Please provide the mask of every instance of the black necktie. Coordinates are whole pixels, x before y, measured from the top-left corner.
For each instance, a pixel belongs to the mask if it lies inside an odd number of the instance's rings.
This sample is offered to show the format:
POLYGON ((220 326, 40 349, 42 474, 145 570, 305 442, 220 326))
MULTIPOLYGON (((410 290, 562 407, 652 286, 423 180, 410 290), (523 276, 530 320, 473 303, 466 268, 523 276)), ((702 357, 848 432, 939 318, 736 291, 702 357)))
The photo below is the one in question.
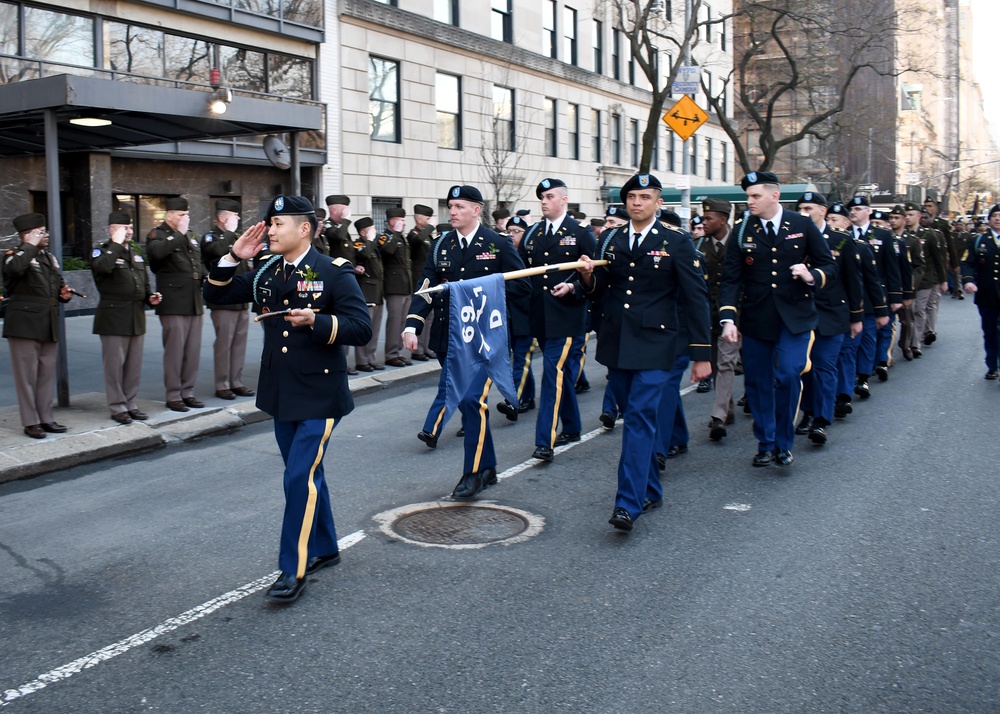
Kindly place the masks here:
POLYGON ((549 223, 547 225, 547 230, 545 236, 545 237, 547 241, 552 239, 554 234, 553 232, 552 225, 553 224, 549 223))
POLYGON ((776 239, 776 234, 774 230, 773 224, 769 222, 765 222, 765 230, 769 240, 773 243, 776 239))
POLYGON ((295 268, 294 264, 288 263, 284 263, 284 278, 286 282, 292 277, 293 272, 295 268))
POLYGON ((637 250, 642 240, 642 236, 641 232, 637 232, 633 234, 631 250, 633 253, 637 250))

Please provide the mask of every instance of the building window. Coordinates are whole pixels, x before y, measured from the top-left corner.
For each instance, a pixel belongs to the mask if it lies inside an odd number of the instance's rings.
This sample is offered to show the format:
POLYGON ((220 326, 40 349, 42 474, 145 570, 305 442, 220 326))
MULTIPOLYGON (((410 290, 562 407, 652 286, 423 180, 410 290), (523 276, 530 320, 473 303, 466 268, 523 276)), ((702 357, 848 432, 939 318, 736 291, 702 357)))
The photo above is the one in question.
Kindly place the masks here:
POLYGON ((612 163, 618 165, 622 165, 622 153, 621 149, 622 135, 622 125, 621 116, 617 114, 612 114, 611 119, 611 141, 612 163))
POLYGON ((667 131, 668 136, 667 145, 666 170, 672 173, 675 171, 675 135, 671 129, 667 131))
POLYGON ((706 21, 705 28, 705 38, 706 42, 711 43, 712 41, 712 31, 713 25, 711 24, 712 16, 711 7, 707 3, 704 5, 706 21))
MULTIPOLYGON (((24 9, 24 56, 61 64, 91 67, 95 67, 94 22, 93 18, 56 12, 25 5, 24 9)), ((0 31, 5 35, 10 31, 16 39, 17 33, 16 19, 13 25, 4 27, 0 31)), ((12 6, 15 10, 12 14, 16 18, 16 7, 12 6)), ((162 75, 162 67, 157 75, 162 75)), ((49 69, 49 73, 57 73, 49 69)))
POLYGON ((728 180, 728 144, 722 141, 721 146, 720 175, 720 179, 724 182, 728 180))
POLYGON ((434 19, 445 24, 459 26, 459 19, 458 0, 434 0, 434 19))
POLYGON ((516 143, 515 131, 514 94, 512 89, 495 85, 493 89, 493 109, 495 140, 496 148, 508 151, 514 151, 516 143))
POLYGON ((592 110, 591 117, 592 158, 592 161, 600 163, 602 156, 601 147, 603 138, 602 136, 601 113, 599 110, 592 110))
POLYGON ((665 0, 665 6, 664 10, 665 18, 668 22, 673 22, 672 4, 672 0, 665 0))
POLYGON ((703 92, 705 96, 706 101, 706 105, 710 106, 710 97, 713 90, 712 87, 712 75, 710 71, 706 70, 704 72, 704 83, 703 92))
POLYGON ((651 161, 652 170, 660 171, 659 139, 659 132, 658 130, 654 137, 651 161))
POLYGON ((438 138, 438 144, 441 148, 454 149, 462 149, 461 134, 462 129, 461 118, 461 79, 456 76, 437 72, 436 79, 436 93, 435 97, 437 114, 438 138))
POLYGON ((628 66, 628 80, 631 85, 635 86, 637 79, 636 63, 634 55, 630 51, 629 55, 628 66))
POLYGON ((592 40, 593 50, 593 71, 597 74, 603 74, 604 70, 603 63, 604 54, 603 43, 603 22, 600 20, 593 20, 593 36, 592 40))
POLYGON ((369 57, 369 95, 370 135, 373 140, 400 143, 399 66, 398 62, 373 56, 369 57))
MULTIPOLYGON (((667 66, 666 70, 667 74, 666 76, 669 77, 669 73, 672 72, 674 63, 672 54, 668 53, 667 56, 667 66)), ((668 89, 668 97, 673 99, 672 83, 668 89)))
POLYGON ((631 162, 633 167, 639 167, 640 148, 639 125, 638 120, 631 120, 629 129, 630 137, 631 162))
POLYGON ((690 162, 690 171, 691 175, 698 175, 698 141, 697 136, 692 136, 690 139, 691 143, 690 162))
POLYGON ((492 0, 491 25, 491 35, 492 39, 503 42, 509 43, 513 43, 512 12, 512 0, 492 0))
POLYGON ((563 12, 564 19, 563 54, 564 61, 573 65, 577 65, 578 61, 577 54, 577 12, 574 8, 564 7, 563 12))
MULTIPOLYGON (((403 208, 402 198, 386 197, 372 197, 372 217, 377 234, 385 232, 388 228, 386 214, 386 210, 392 208, 403 208)), ((446 210, 445 215, 448 215, 446 210)))
POLYGON ((727 50, 727 41, 726 24, 726 20, 723 18, 719 25, 720 43, 720 48, 723 52, 727 50))
POLYGON ((558 58, 558 40, 556 24, 556 4, 555 0, 543 0, 543 37, 548 46, 548 56, 554 58, 558 58))
POLYGON ((557 128, 556 103, 554 99, 546 97, 543 101, 544 111, 544 130, 545 150, 546 156, 553 157, 557 157, 557 128))
POLYGON ((579 160, 579 106, 575 104, 567 104, 568 153, 569 158, 575 160, 579 160))
POLYGON ((710 137, 706 137, 706 179, 711 180, 713 179, 713 142, 710 137))
POLYGON ((611 60, 612 66, 612 77, 616 80, 621 80, 621 74, 620 68, 621 64, 621 47, 622 33, 617 29, 612 32, 612 56, 611 60))

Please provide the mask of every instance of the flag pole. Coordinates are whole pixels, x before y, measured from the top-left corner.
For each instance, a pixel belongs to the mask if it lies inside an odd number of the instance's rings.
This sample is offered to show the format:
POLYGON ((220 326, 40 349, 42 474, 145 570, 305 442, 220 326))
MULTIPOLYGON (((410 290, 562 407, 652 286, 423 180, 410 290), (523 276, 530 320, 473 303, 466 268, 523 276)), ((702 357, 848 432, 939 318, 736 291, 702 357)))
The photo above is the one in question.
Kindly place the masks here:
MULTIPOLYGON (((547 273, 576 270, 585 267, 583 260, 556 264, 539 266, 501 273, 505 281, 539 275, 547 273)), ((445 289, 445 283, 429 287, 429 281, 425 279, 423 286, 414 293, 430 301, 430 295, 445 289)), ((589 262, 593 267, 605 266, 609 264, 609 260, 594 260, 589 262)))

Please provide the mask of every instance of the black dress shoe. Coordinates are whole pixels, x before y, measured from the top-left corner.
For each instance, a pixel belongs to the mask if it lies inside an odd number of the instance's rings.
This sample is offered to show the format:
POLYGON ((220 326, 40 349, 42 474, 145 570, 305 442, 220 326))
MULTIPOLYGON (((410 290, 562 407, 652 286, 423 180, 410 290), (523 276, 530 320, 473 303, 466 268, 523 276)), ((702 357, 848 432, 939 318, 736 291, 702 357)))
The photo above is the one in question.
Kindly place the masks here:
POLYGON ((183 401, 177 400, 166 401, 166 406, 170 409, 177 412, 186 412, 190 410, 186 407, 183 401))
POLYGON ((340 560, 340 556, 339 551, 330 555, 313 557, 308 560, 306 570, 306 575, 311 575, 322 569, 339 564, 340 560))
POLYGON ((880 364, 875 367, 875 372, 877 377, 879 381, 883 382, 887 381, 889 377, 889 373, 888 366, 884 364, 880 364))
POLYGON ((812 416, 805 413, 797 426, 796 425, 795 432, 796 435, 804 435, 808 434, 812 423, 812 416))
POLYGON ((424 353, 431 359, 437 359, 437 354, 433 351, 428 349, 424 353))
POLYGON ((911 350, 907 349, 903 349, 903 356, 906 361, 911 361, 915 358, 914 357, 911 350))
POLYGON ((459 428, 456 432, 456 437, 464 437, 465 433, 464 426, 459 428))
POLYGON ((369 373, 375 371, 374 367, 369 364, 360 364, 356 366, 357 371, 369 373))
POLYGON ((204 403, 193 397, 182 398, 183 403, 187 406, 193 408, 202 408, 205 406, 204 403))
POLYGON ((46 423, 44 422, 40 424, 41 428, 46 432, 51 433, 65 433, 69 429, 65 426, 53 421, 53 422, 46 423))
POLYGON ((552 462, 554 458, 554 453, 553 449, 546 446, 536 446, 536 447, 531 457, 547 462, 552 462))
POLYGON ((824 445, 827 441, 827 435, 823 426, 815 426, 809 430, 808 438, 816 445, 824 445))
POLYGON ((523 400, 519 402, 518 409, 518 413, 525 413, 536 408, 536 404, 534 398, 530 398, 527 400, 523 400))
POLYGON ((45 439, 45 431, 40 424, 36 425, 31 425, 24 427, 24 433, 31 438, 38 439, 45 439))
POLYGON ((688 445, 674 445, 669 447, 667 455, 666 454, 667 459, 672 459, 677 457, 688 452, 688 445))
POLYGON ((223 390, 217 390, 214 395, 218 398, 226 400, 233 400, 236 398, 235 394, 232 390, 227 389, 223 390))
POLYGON ((385 366, 380 364, 375 364, 373 365, 372 365, 375 371, 383 371, 385 370, 385 366))
POLYGON ((747 403, 747 397, 745 393, 738 399, 737 403, 736 401, 736 406, 745 406, 747 403))
POLYGON ((389 366, 399 367, 403 367, 407 366, 406 361, 401 358, 397 357, 396 358, 388 359, 384 363, 389 366))
POLYGON ((751 407, 748 400, 744 398, 742 407, 744 414, 751 415, 752 413, 751 407))
POLYGON ((774 452, 767 450, 759 451, 753 459, 751 464, 755 467, 765 467, 770 465, 774 458, 774 452))
POLYGON ((932 332, 925 333, 925 335, 923 339, 923 343, 926 347, 932 344, 936 341, 936 333, 932 332))
POLYGON ((116 413, 111 415, 111 419, 115 421, 120 424, 131 424, 133 420, 129 415, 127 411, 116 413))
POLYGON ((602 424, 606 429, 613 430, 616 424, 616 415, 607 412, 603 412, 600 416, 599 419, 602 424))
POLYGON ((727 431, 725 427, 725 423, 720 418, 712 418, 710 424, 709 438, 714 441, 718 441, 727 436, 727 431))
POLYGON ((775 461, 780 466, 788 466, 793 462, 794 458, 790 450, 785 449, 781 449, 776 452, 775 461))
POLYGON ((412 354, 412 360, 424 362, 429 360, 429 357, 425 354, 412 354))
POLYGON ((990 370, 985 374, 984 378, 987 380, 997 380, 1000 376, 1000 371, 996 370, 990 370))
POLYGON ((471 500, 482 491, 489 486, 496 484, 498 479, 494 468, 488 467, 476 472, 464 474, 462 478, 452 493, 452 497, 458 500, 471 500))
POLYGON ((922 352, 921 350, 917 348, 913 348, 911 351, 914 358, 921 358, 922 356, 922 352))
POLYGON ((505 399, 497 404, 497 411, 505 415, 508 420, 513 421, 517 421, 519 411, 518 408, 505 399))
POLYGON ((623 508, 618 507, 614 509, 613 513, 608 522, 616 529, 625 531, 627 532, 633 530, 633 520, 627 511, 623 508))
POLYGON ((429 448, 435 449, 438 441, 438 437, 422 429, 418 434, 418 439, 425 443, 429 448))
POLYGON ((582 394, 590 391, 590 387, 589 383, 585 383, 581 384, 577 384, 574 389, 576 394, 582 394))
POLYGON ((711 391, 711 380, 703 380, 698 383, 696 390, 697 393, 707 393, 711 391))
POLYGON ((655 501, 649 499, 645 499, 642 508, 642 512, 645 513, 651 510, 659 508, 664 504, 662 499, 655 501))
POLYGON ((304 591, 306 584, 306 578, 297 579, 292 575, 282 573, 279 577, 270 587, 265 595, 265 599, 270 602, 284 604, 290 603, 298 599, 304 591))
POLYGON ((850 400, 838 400, 835 405, 834 410, 834 417, 842 419, 853 412, 853 408, 850 400))
POLYGON ((256 394, 255 390, 242 386, 238 387, 233 387, 231 391, 237 396, 244 397, 248 397, 253 396, 256 394))
POLYGON ((137 409, 135 410, 129 410, 128 414, 131 418, 135 420, 144 421, 149 418, 147 414, 137 409))
POLYGON ((555 446, 562 446, 572 442, 580 442, 580 432, 572 433, 561 432, 557 436, 555 442, 555 446))
POLYGON ((662 454, 658 453, 655 455, 659 471, 665 471, 667 457, 662 454))
POLYGON ((867 378, 863 379, 859 379, 854 390, 856 395, 860 396, 863 399, 867 399, 871 397, 871 393, 867 378))
POLYGON ((351 376, 353 376, 359 374, 359 372, 357 369, 348 367, 347 370, 347 374, 351 376))

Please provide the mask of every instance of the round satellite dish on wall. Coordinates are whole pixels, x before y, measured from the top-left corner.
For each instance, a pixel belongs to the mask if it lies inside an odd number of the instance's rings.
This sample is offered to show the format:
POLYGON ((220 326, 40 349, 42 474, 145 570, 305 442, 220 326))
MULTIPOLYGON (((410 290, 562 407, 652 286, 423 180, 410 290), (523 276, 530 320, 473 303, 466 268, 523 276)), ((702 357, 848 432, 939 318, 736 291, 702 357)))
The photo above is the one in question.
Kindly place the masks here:
POLYGON ((286 170, 290 168, 290 153, 287 146, 277 136, 269 135, 263 140, 263 149, 266 156, 271 163, 279 169, 286 170))

